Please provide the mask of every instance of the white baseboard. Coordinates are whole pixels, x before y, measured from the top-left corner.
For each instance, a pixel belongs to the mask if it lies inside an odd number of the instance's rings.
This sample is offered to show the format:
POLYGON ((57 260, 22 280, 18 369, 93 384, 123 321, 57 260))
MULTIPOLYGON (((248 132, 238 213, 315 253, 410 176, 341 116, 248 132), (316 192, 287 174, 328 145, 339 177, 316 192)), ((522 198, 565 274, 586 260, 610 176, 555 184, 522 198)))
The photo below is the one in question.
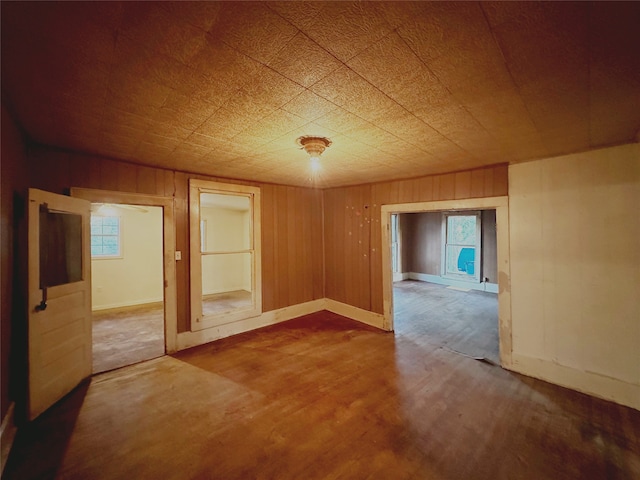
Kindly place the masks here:
POLYGON ((98 311, 119 308, 131 306, 135 306, 156 303, 160 303, 164 302, 163 296, 158 298, 154 298, 137 300, 133 301, 121 302, 111 304, 101 305, 92 305, 92 311, 98 311))
POLYGON ((234 335, 246 332, 292 319, 301 316, 317 312, 325 309, 325 298, 291 306, 276 310, 262 313, 261 315, 255 317, 197 331, 193 331, 178 333, 177 340, 177 350, 181 350, 203 344, 234 335))
POLYGON ((369 311, 328 298, 326 299, 326 305, 325 309, 329 311, 352 319, 383 330, 384 316, 380 314, 369 311))
POLYGON ((403 273, 394 272, 392 281, 394 282, 403 281, 409 279, 409 272, 401 272, 403 273))
POLYGON ((409 272, 408 277, 409 279, 444 285, 467 289, 483 291, 498 294, 498 284, 485 282, 480 282, 482 283, 460 281, 443 277, 436 275, 413 272, 409 272))
POLYGON ((640 410, 640 385, 630 383, 617 379, 592 372, 578 370, 546 360, 521 355, 512 353, 512 364, 508 369, 516 372, 597 397, 640 410))
POLYGON ((15 405, 13 401, 9 406, 6 414, 2 420, 0 428, 0 476, 4 470, 17 430, 14 419, 14 409, 15 405))

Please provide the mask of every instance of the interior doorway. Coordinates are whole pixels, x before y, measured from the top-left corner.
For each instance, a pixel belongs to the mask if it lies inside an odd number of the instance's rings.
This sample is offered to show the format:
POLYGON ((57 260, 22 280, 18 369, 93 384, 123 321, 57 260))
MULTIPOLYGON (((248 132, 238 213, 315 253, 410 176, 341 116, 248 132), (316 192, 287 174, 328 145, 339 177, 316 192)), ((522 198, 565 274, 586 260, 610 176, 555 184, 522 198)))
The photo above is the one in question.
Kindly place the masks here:
POLYGON ((161 356, 165 354, 164 323, 164 312, 162 216, 162 208, 157 206, 143 206, 123 204, 92 203, 91 218, 92 340, 93 373, 99 373, 161 356))
MULTIPOLYGON (((402 328, 395 320, 395 303, 398 303, 398 313, 407 308, 399 295, 394 302, 394 281, 415 282, 412 288, 407 288, 401 292, 405 298, 414 294, 423 301, 427 297, 419 288, 421 283, 431 283, 431 294, 438 297, 441 305, 422 305, 417 309, 451 313, 456 296, 464 296, 458 305, 462 310, 457 315, 462 318, 468 313, 464 308, 481 303, 478 298, 483 297, 489 300, 484 314, 493 319, 492 323, 498 334, 498 353, 469 351, 468 356, 488 357, 493 363, 499 363, 506 368, 511 367, 511 310, 510 293, 508 197, 492 197, 472 199, 428 202, 409 204, 383 205, 381 211, 383 294, 384 316, 383 327, 388 330, 402 328), (406 263, 412 247, 404 242, 403 214, 415 213, 430 212, 429 222, 439 227, 430 231, 434 239, 427 247, 436 251, 421 259, 437 269, 429 273, 413 272, 406 263), (474 226, 478 236, 483 234, 475 219, 482 218, 484 210, 495 212, 495 220, 488 222, 495 230, 495 244, 493 252, 470 234, 474 226), (447 227, 455 226, 459 223, 469 223, 466 233, 459 238, 447 236, 447 227), (491 254, 493 259, 489 261, 495 266, 492 273, 488 275, 482 270, 481 259, 491 254), (396 224, 399 231, 393 232, 391 227, 396 224), (489 298, 497 296, 497 304, 489 298), (500 361, 494 362, 492 356, 500 361), (464 258, 459 258, 463 252, 464 258)), ((467 340, 473 340, 474 335, 470 329, 462 327, 456 335, 454 325, 450 322, 442 324, 441 333, 449 335, 449 341, 455 340, 462 350, 467 349, 467 340)), ((424 335, 434 335, 425 331, 424 335)))
POLYGON ((92 201, 92 289, 94 374, 176 351, 177 335, 176 261, 173 203, 171 198, 158 196, 77 188, 72 188, 70 195, 92 201))
POLYGON ((427 337, 430 343, 444 349, 494 364, 500 364, 499 355, 496 238, 496 209, 472 211, 439 211, 392 214, 391 225, 393 282, 394 329, 397 334, 427 337))

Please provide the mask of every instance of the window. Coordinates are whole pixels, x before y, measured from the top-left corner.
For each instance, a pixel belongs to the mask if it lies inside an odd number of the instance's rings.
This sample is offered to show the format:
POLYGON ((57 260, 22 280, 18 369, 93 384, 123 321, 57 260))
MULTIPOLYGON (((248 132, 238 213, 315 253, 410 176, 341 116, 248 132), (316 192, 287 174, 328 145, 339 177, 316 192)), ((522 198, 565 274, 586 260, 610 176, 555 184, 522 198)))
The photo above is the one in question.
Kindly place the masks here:
POLYGON ((121 257, 121 226, 120 217, 116 216, 107 216, 91 215, 91 252, 92 258, 116 258, 121 257))
POLYGON ((466 213, 444 214, 444 247, 443 272, 445 276, 462 280, 479 281, 480 275, 480 230, 481 222, 479 213, 466 213))

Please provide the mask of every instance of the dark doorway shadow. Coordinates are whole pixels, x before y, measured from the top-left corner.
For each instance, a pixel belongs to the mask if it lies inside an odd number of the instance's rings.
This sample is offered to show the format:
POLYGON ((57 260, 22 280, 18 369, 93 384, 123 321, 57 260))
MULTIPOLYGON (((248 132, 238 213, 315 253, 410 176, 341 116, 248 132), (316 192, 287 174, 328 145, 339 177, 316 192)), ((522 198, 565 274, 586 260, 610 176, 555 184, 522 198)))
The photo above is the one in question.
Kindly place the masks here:
POLYGON ((63 459, 80 410, 82 406, 91 381, 87 379, 35 420, 20 426, 17 433, 2 476, 3 480, 18 479, 22 480, 39 479, 54 479, 63 459))

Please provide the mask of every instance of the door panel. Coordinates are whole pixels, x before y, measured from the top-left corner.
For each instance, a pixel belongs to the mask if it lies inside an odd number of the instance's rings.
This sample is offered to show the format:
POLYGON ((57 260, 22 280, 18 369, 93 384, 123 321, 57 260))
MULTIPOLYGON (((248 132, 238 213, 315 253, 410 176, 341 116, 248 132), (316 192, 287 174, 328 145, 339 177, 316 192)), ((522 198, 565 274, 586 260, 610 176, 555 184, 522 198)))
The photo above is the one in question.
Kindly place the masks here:
POLYGON ((29 290, 28 321, 28 416, 31 421, 78 385, 81 381, 92 374, 91 346, 90 229, 90 202, 83 200, 33 189, 29 189, 28 231, 28 286, 29 290))

